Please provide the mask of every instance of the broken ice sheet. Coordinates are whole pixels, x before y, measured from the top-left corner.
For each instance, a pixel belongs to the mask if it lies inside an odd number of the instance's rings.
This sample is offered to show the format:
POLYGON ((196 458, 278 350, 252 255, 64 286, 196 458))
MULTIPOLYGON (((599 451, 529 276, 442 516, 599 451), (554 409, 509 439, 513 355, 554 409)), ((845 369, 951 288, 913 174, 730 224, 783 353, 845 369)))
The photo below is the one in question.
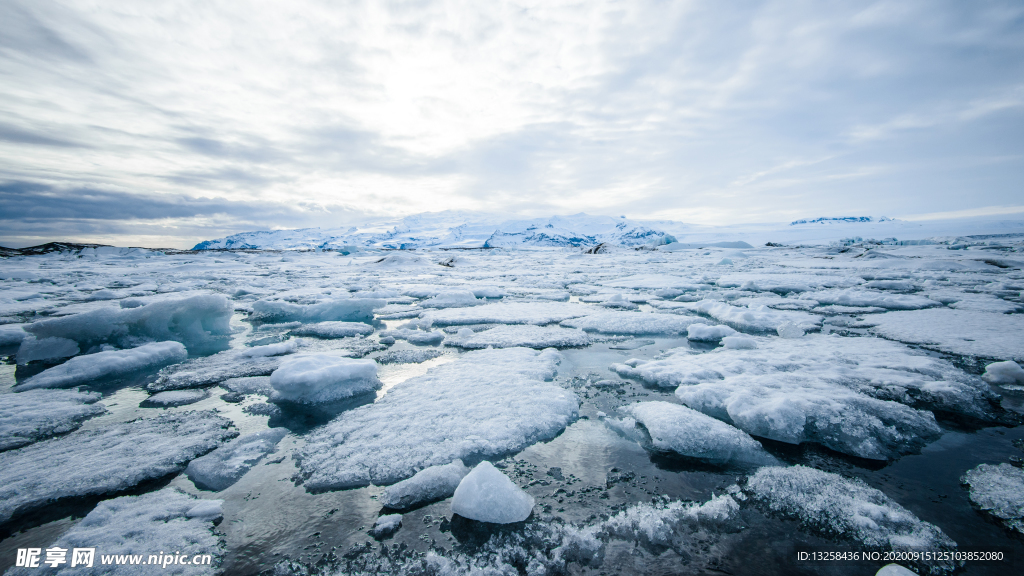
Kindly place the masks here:
POLYGON ((0 451, 16 448, 56 435, 66 433, 77 429, 83 421, 106 412, 105 406, 96 402, 102 397, 98 393, 73 390, 45 390, 41 389, 5 395, 0 400, 0 451))

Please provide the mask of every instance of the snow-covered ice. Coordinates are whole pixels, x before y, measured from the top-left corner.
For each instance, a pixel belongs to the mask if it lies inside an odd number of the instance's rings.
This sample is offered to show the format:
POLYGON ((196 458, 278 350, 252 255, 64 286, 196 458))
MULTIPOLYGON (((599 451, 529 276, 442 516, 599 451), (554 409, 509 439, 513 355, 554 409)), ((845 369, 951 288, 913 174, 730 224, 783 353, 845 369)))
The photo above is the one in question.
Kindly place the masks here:
POLYGON ((21 448, 0 453, 0 523, 6 522, 16 515, 61 499, 114 493, 128 489, 140 483, 182 470, 190 460, 215 448, 221 443, 238 434, 228 428, 230 421, 210 411, 169 413, 93 430, 79 430, 62 437, 41 441, 21 448))
POLYGON ((996 465, 981 464, 965 473, 961 481, 968 487, 971 501, 980 509, 1002 521, 1006 526, 1024 535, 1024 470, 1005 463, 996 465))
POLYGON ((524 348, 471 351, 452 362, 431 368, 425 375, 411 378, 396 385, 375 403, 355 408, 309 434, 305 446, 299 451, 301 472, 309 489, 345 488, 373 484, 391 484, 412 476, 418 469, 474 457, 491 457, 515 452, 533 443, 553 438, 578 417, 578 400, 575 395, 557 385, 545 382, 554 377, 560 356, 555 350, 536 351, 524 348))
POLYGON ((682 334, 686 333, 690 325, 702 322, 699 317, 670 314, 624 311, 613 312, 601 312, 585 316, 562 321, 561 325, 586 331, 607 334, 637 335, 658 334, 682 334))
POLYGON ((367 324, 359 322, 346 322, 334 321, 332 322, 323 322, 308 324, 292 329, 291 333, 302 336, 312 336, 320 338, 339 338, 352 337, 360 335, 365 336, 373 333, 373 327, 367 324))
POLYGON ((222 491, 236 482, 265 456, 273 451, 278 443, 289 431, 284 428, 273 428, 266 430, 238 437, 207 454, 191 461, 185 471, 189 478, 200 488, 217 491, 222 491))
POLYGON ((1013 361, 1004 361, 988 364, 982 377, 986 381, 993 384, 1001 384, 1024 385, 1024 369, 1020 365, 1013 361))
POLYGON ((425 468, 409 478, 387 487, 382 494, 379 500, 385 507, 398 510, 405 510, 423 504, 451 497, 462 480, 470 470, 463 464, 462 460, 456 460, 448 464, 432 466, 425 468))
POLYGON ((205 390, 171 390, 157 393, 147 398, 144 403, 151 406, 171 407, 191 404, 204 399, 210 394, 205 390))
POLYGON ((703 323, 697 323, 689 326, 687 330, 687 337, 689 340, 702 341, 709 341, 713 342, 721 340, 726 337, 738 335, 738 332, 727 326, 721 325, 710 326, 703 323))
POLYGON ((327 300, 313 304, 299 304, 278 300, 261 300, 254 302, 252 306, 253 311, 252 319, 264 322, 276 322, 297 321, 314 323, 332 321, 359 321, 372 319, 373 311, 386 305, 386 300, 374 298, 348 298, 343 298, 327 300))
POLYGON ((517 486, 504 474, 487 461, 483 461, 472 469, 460 482, 454 493, 451 506, 452 512, 466 518, 483 522, 506 524, 524 521, 530 516, 535 503, 534 498, 517 486))
POLYGON ((82 392, 75 390, 44 390, 43 389, 5 395, 0 398, 0 451, 17 448, 56 435, 66 433, 77 429, 83 421, 106 412, 105 405, 96 403, 102 395, 92 392, 82 392))
POLYGON ((185 361, 188 355, 185 346, 177 342, 167 341, 147 344, 127 350, 113 350, 78 356, 29 378, 16 386, 19 391, 37 388, 65 388, 78 385, 85 385, 99 381, 109 381, 122 378, 145 371, 185 361))
POLYGON ((929 309, 923 310, 893 312, 872 317, 873 331, 886 338, 923 346, 952 354, 1004 360, 1024 361, 1024 323, 1019 315, 946 309, 929 309))
POLYGON ((429 311, 422 314, 422 318, 429 320, 436 326, 483 324, 527 324, 542 325, 560 322, 568 319, 587 315, 592 309, 579 304, 550 302, 540 303, 514 302, 501 302, 466 308, 457 308, 429 311))
POLYGON ((271 375, 270 383, 274 390, 271 400, 313 404, 334 401, 377 390, 382 384, 377 377, 377 364, 372 360, 346 358, 324 354, 309 354, 292 357, 284 361, 271 375))
POLYGON ((805 330, 810 330, 819 327, 821 320, 820 316, 799 311, 776 310, 763 305, 753 307, 735 306, 725 302, 714 300, 702 300, 697 302, 684 304, 683 308, 713 318, 738 330, 762 333, 773 331, 780 325, 787 322, 793 323, 805 330))
POLYGON ((503 325, 477 332, 464 328, 446 338, 445 345, 469 349, 524 347, 541 349, 550 347, 559 348, 588 346, 591 342, 591 337, 581 330, 558 327, 544 327, 529 325, 503 325))
POLYGON ((814 292, 805 292, 800 295, 800 299, 813 300, 821 304, 857 307, 874 307, 892 310, 913 310, 941 306, 939 302, 923 296, 908 294, 895 294, 878 291, 850 288, 843 290, 830 290, 814 292))
POLYGON ((396 532, 401 527, 402 521, 402 514, 390 514, 378 517, 374 524, 369 532, 374 538, 379 539, 389 536, 396 532))

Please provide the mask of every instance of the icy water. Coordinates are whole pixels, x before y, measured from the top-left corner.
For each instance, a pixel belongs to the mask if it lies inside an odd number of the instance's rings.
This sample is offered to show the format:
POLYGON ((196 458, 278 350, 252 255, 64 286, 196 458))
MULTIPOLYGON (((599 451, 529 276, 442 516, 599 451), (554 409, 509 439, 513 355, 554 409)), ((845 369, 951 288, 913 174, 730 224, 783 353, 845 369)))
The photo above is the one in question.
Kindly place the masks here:
MULTIPOLYGON (((182 471, 192 455, 178 455, 170 471, 127 458, 122 465, 139 468, 138 479, 99 493, 56 492, 58 499, 25 505, 1 525, 0 570, 13 566, 18 548, 47 548, 73 531, 103 500, 169 489, 223 502, 221 520, 199 526, 219 539, 218 566, 195 573, 252 574, 438 573, 577 574, 872 574, 886 562, 797 562, 797 550, 894 550, 924 548, 1000 551, 1007 560, 948 566, 904 563, 920 573, 1011 574, 1024 563, 1024 536, 973 502, 960 477, 979 465, 1021 461, 1023 392, 1018 384, 980 379, 989 363, 1024 358, 1020 239, 999 240, 1000 265, 990 264, 992 240, 955 252, 940 246, 877 246, 654 252, 627 250, 584 256, 572 251, 460 251, 452 267, 437 265, 449 252, 389 252, 361 255, 265 253, 164 254, 126 251, 80 257, 56 254, 0 261, 0 328, 101 311, 150 310, 170 302, 167 314, 148 313, 142 321, 90 315, 88 324, 111 322, 110 336, 84 336, 81 327, 32 334, 77 341, 80 358, 158 340, 177 340, 187 345, 190 361, 74 381, 74 388, 100 394, 105 413, 83 420, 78 430, 2 452, 5 479, 23 481, 27 451, 159 415, 214 411, 242 436, 280 426, 289 434, 232 485, 220 491, 201 489, 182 471), (391 513, 378 502, 385 486, 309 488, 307 481, 331 470, 310 451, 323 443, 322 431, 365 415, 400 413, 416 421, 374 422, 377 445, 350 431, 334 440, 341 451, 358 441, 347 460, 327 460, 342 470, 394 445, 436 450, 430 431, 445 425, 446 405, 430 403, 432 391, 450 385, 477 400, 492 389, 494 406, 514 406, 518 386, 555 387, 574 396, 577 410, 552 432, 526 412, 496 433, 485 417, 467 428, 494 441, 491 447, 459 451, 467 467, 488 459, 536 500, 532 515, 524 522, 496 526, 452 515, 450 497, 403 512, 401 529, 379 541, 367 534, 379 515, 391 513), (688 406, 747 432, 778 469, 828 472, 823 485, 794 494, 783 484, 769 497, 755 488, 759 465, 716 461, 714 438, 633 423, 624 408, 654 401, 688 406), (264 391, 232 392, 232 378, 265 378, 290 357, 315 354, 376 360, 379 385, 372 391, 314 404, 274 400, 264 391), (367 318, 373 334, 331 338, 292 334, 325 319, 322 302, 375 301, 367 318), (159 408, 146 399, 161 389, 207 389, 208 396, 191 404, 159 408), (686 338, 695 322, 734 329, 739 348, 686 338), (522 365, 506 366, 502 347, 561 348, 548 383, 543 376, 548 356, 515 356, 522 365), (220 326, 193 310, 196 297, 223 298, 220 326), (401 413, 385 411, 419 387, 421 404, 401 413), (678 434, 675 449, 656 448, 651 438, 678 434), (802 441, 792 441, 793 411, 801 413, 802 441), (543 326, 555 332, 531 332, 522 326, 543 326), (705 398, 730 405, 728 414, 705 398), (266 349, 292 341, 295 349, 266 349), (711 514, 715 502, 728 512, 711 514)), ((43 358, 58 345, 8 344, 0 371, 0 403, 65 358, 43 358)), ((157 553, 165 542, 136 541, 135 553, 157 553)), ((61 462, 54 462, 52 484, 61 486, 61 462)))

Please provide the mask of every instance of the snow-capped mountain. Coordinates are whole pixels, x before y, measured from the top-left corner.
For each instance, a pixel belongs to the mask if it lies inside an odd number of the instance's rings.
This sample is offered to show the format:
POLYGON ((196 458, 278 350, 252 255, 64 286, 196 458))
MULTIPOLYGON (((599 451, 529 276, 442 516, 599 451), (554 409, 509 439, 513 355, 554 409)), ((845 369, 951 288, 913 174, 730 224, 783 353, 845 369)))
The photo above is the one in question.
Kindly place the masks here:
POLYGON ((606 243, 624 246, 636 246, 661 243, 670 234, 665 228, 676 230, 686 225, 669 221, 638 222, 624 217, 594 216, 583 214, 530 219, 510 219, 498 215, 476 212, 446 211, 413 215, 396 220, 368 223, 364 225, 330 229, 316 228, 289 230, 247 232, 196 244, 194 250, 223 249, 299 249, 350 250, 362 248, 403 249, 434 247, 457 248, 504 247, 508 248, 590 246, 606 243))

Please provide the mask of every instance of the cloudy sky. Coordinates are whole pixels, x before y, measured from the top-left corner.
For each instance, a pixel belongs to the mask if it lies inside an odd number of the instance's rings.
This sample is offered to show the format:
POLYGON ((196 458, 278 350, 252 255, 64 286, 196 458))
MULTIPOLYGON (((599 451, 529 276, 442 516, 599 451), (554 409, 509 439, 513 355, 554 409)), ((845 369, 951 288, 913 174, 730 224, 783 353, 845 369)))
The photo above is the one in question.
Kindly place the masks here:
POLYGON ((171 247, 246 230, 346 225, 363 219, 451 209, 505 212, 533 216, 582 212, 714 224, 784 221, 802 217, 864 215, 912 218, 1024 211, 1024 4, 1020 0, 836 2, 465 1, 222 1, 6 0, 0 3, 0 245, 23 246, 57 239, 171 247))

